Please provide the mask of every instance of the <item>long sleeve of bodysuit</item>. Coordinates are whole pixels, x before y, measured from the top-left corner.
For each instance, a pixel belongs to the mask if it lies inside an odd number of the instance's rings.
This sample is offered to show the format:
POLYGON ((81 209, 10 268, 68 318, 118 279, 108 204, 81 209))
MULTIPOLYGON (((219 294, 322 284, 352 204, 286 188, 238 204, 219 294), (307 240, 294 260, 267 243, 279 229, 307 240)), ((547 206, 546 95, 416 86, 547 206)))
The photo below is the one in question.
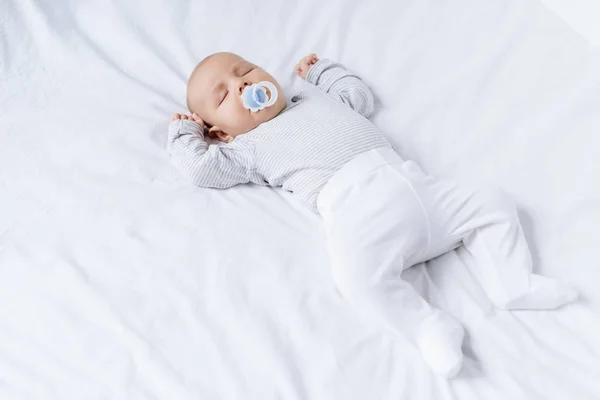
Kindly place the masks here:
POLYGON ((306 80, 323 90, 331 97, 348 105, 354 110, 365 117, 369 117, 374 112, 374 101, 372 93, 368 86, 357 76, 340 64, 326 59, 321 59, 314 64, 309 70, 306 80))
POLYGON ((205 140, 203 128, 195 122, 188 120, 174 120, 169 126, 167 150, 173 162, 182 174, 197 186, 223 189, 250 182, 248 165, 252 165, 252 152, 236 147, 233 143, 209 145, 205 140))

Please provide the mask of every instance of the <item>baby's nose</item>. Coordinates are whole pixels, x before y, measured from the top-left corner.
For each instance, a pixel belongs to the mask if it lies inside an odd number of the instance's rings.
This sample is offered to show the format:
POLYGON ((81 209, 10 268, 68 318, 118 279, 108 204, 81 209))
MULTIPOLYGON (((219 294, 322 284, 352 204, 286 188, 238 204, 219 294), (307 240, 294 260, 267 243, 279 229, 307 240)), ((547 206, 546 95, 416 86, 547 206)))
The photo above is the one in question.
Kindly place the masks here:
POLYGON ((248 81, 244 80, 239 83, 239 85, 238 90, 240 95, 242 94, 246 86, 250 86, 250 83, 248 81))

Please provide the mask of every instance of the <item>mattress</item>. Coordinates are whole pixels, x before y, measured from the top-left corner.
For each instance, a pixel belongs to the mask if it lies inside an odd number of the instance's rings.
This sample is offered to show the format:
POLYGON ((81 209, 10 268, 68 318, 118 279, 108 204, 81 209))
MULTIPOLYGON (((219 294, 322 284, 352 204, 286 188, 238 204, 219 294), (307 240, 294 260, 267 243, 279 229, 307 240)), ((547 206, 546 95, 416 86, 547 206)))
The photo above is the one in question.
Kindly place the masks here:
POLYGON ((452 0, 253 2, 213 1, 0 0, 0 399, 499 399, 600 399, 600 263, 600 183, 600 50, 571 15, 560 15, 561 7, 532 0, 452 0), (291 93, 308 85, 292 76, 295 62, 309 52, 339 61, 360 75, 373 89, 378 105, 373 120, 405 158, 416 160, 427 172, 469 185, 499 187, 514 197, 535 259, 534 271, 566 282, 581 291, 581 301, 553 312, 503 312, 493 308, 469 273, 470 256, 462 247, 404 273, 427 300, 458 318, 466 327, 464 370, 451 382, 434 376, 411 345, 388 337, 379 327, 364 321, 337 293, 331 277, 320 219, 281 190, 246 185, 223 191, 196 188, 179 175, 165 152, 168 119, 174 112, 184 112, 187 75, 201 58, 221 49, 236 52, 269 70, 291 93))

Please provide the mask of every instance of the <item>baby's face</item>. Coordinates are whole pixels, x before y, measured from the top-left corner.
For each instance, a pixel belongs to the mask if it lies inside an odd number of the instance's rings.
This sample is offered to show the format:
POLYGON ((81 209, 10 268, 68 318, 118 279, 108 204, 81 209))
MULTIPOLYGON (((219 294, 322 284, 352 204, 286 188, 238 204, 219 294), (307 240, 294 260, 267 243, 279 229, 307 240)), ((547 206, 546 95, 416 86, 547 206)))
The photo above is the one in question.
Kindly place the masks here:
POLYGON ((281 112, 286 106, 286 101, 279 83, 267 72, 237 55, 232 53, 217 53, 207 58, 196 67, 188 83, 187 93, 189 110, 195 113, 207 124, 211 136, 223 141, 230 142, 237 136, 255 128, 260 124, 273 118, 281 112), (257 112, 252 112, 243 106, 241 95, 245 87, 263 81, 270 81, 275 85, 279 93, 278 99, 274 105, 257 112))

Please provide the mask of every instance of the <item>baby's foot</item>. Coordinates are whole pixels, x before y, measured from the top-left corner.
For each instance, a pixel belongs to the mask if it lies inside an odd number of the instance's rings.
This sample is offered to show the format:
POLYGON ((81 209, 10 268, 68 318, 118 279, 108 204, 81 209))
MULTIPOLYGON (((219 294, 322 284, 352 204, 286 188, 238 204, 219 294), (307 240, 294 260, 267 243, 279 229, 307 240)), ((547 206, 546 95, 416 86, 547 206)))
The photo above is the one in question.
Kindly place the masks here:
POLYGON ((434 314, 423 321, 418 329, 416 341, 424 359, 433 371, 438 375, 448 379, 456 376, 462 367, 463 355, 461 347, 464 336, 464 329, 458 321, 441 311, 436 310, 434 314))
POLYGON ((501 304, 497 304, 498 307, 509 310, 545 310, 554 309, 566 304, 574 301, 578 298, 578 294, 575 290, 556 280, 532 273, 530 284, 531 288, 529 292, 514 299, 508 301, 501 304))

